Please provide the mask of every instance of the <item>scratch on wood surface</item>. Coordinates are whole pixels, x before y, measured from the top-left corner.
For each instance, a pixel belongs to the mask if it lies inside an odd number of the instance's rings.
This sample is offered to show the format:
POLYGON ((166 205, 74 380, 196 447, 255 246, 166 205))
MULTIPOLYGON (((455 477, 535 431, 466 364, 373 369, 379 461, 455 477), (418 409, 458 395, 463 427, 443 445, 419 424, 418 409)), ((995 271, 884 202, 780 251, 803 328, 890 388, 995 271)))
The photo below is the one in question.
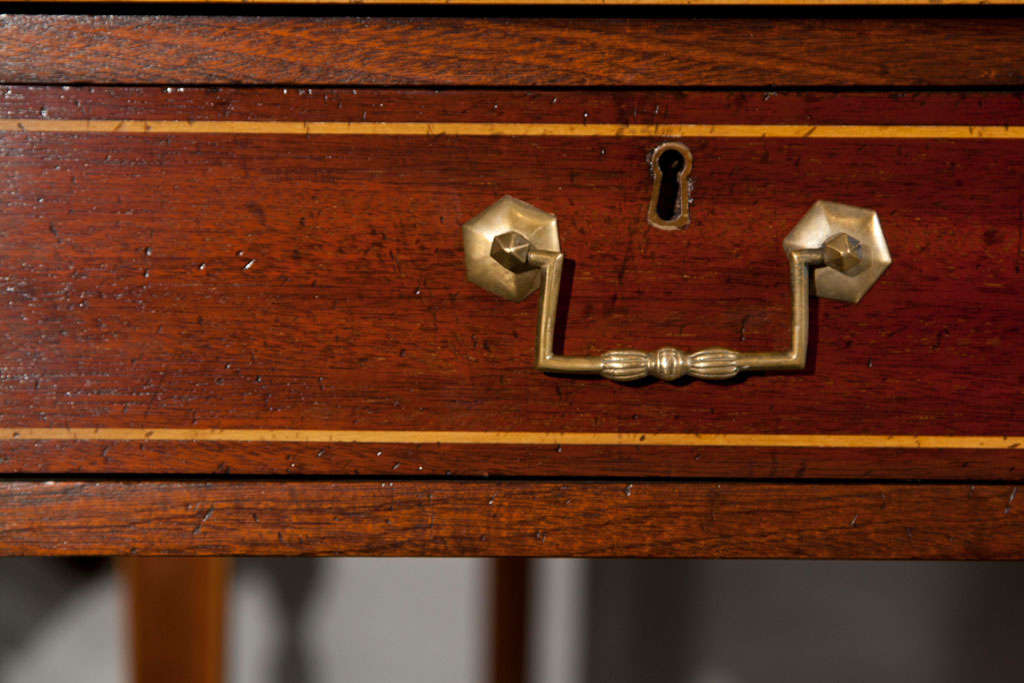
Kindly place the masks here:
POLYGON ((214 510, 215 506, 212 505, 205 509, 203 514, 200 518, 198 522, 192 530, 193 535, 197 534, 201 531, 202 527, 206 521, 210 518, 214 510))

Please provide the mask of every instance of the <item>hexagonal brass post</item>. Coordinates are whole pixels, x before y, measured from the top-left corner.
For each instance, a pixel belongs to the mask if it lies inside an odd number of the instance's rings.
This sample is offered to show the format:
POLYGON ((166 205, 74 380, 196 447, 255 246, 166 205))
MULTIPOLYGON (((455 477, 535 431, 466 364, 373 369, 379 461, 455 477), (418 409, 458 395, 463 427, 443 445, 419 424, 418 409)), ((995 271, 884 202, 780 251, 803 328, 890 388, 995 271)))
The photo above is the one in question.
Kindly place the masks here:
POLYGON ((791 347, 789 351, 744 353, 714 347, 689 354, 670 346, 649 353, 635 350, 611 350, 599 356, 556 356, 552 349, 563 261, 559 246, 555 216, 507 195, 462 227, 468 278, 485 289, 510 300, 522 300, 540 286, 541 290, 536 349, 536 367, 546 372, 596 374, 618 381, 633 381, 649 376, 671 381, 687 375, 706 380, 728 379, 745 370, 799 370, 805 366, 808 339, 810 280, 812 272, 816 295, 850 302, 858 302, 892 261, 875 211, 818 200, 782 243, 790 265, 792 301, 791 347))
POLYGON ((465 261, 469 279, 490 292, 513 301, 520 301, 541 286, 542 276, 538 268, 532 267, 519 270, 509 268, 493 256, 496 238, 510 232, 516 234, 527 242, 531 248, 560 252, 556 217, 527 203, 506 195, 463 226, 465 261))
POLYGON ((855 303, 860 300, 890 265, 891 257, 876 213, 870 210, 818 200, 784 239, 783 246, 787 252, 824 247, 827 267, 814 270, 814 291, 817 296, 855 303), (855 252, 857 264, 845 268, 833 266, 851 263, 855 252))

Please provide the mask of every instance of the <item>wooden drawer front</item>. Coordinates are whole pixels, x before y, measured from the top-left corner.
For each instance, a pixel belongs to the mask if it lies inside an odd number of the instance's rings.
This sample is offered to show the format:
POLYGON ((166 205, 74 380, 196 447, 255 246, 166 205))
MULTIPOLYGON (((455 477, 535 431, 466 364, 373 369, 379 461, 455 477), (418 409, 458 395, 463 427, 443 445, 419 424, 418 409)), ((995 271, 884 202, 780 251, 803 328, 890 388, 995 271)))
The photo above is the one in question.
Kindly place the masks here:
POLYGON ((384 7, 355 18, 338 7, 307 16, 2 15, 0 28, 0 553, 503 555, 1024 559, 1018 487, 1024 482, 1024 297, 1024 90, 1024 14, 1016 8, 890 10, 530 9, 488 17, 448 9, 417 16, 384 7), (790 289, 782 239, 817 199, 877 210, 894 263, 860 303, 812 299, 809 363, 802 373, 749 375, 736 381, 618 384, 601 379, 547 375, 532 369, 538 298, 505 302, 467 280, 460 227, 506 193, 557 215, 566 260, 555 345, 567 354, 597 354, 610 348, 784 350, 789 343, 790 289), (647 225, 652 149, 673 139, 692 151, 690 226, 670 233, 647 225))
POLYGON ((242 90, 12 87, 3 92, 0 159, 3 194, 0 312, 3 472, 230 473, 244 474, 1008 479, 1022 463, 1020 412, 1024 388, 1021 224, 1024 103, 1018 93, 788 93, 613 91, 242 90), (634 386, 546 375, 531 369, 537 299, 505 303, 466 281, 459 226, 505 193, 556 213, 571 270, 561 303, 566 353, 596 353, 615 346, 780 350, 787 344, 789 293, 781 240, 815 199, 828 199, 878 210, 894 259, 893 266, 859 305, 815 301, 809 369, 721 384, 694 382, 634 386), (655 230, 644 221, 652 184, 646 155, 667 138, 685 142, 694 153, 692 224, 679 232, 655 230))

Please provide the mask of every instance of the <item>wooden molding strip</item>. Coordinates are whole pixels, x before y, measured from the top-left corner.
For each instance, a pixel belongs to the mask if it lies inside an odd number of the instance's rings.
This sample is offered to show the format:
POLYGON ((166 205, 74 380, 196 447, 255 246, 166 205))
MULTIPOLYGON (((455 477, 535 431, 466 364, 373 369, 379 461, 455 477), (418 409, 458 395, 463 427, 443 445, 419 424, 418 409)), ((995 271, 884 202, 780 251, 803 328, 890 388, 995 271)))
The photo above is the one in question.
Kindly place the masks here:
POLYGON ((764 434, 597 432, 519 432, 473 431, 256 429, 117 428, 0 428, 0 441, 22 440, 41 441, 166 441, 319 443, 541 445, 722 447, 840 448, 937 449, 968 449, 999 450, 1024 448, 1024 436, 955 436, 836 434, 764 434))
POLYGON ((778 484, 730 482, 345 481, 20 481, 0 480, 0 555, 158 554, 179 555, 278 555, 704 557, 935 559, 1024 559, 1024 504, 1015 485, 921 484, 778 484))
POLYGON ((771 138, 991 139, 995 140, 1024 139, 1024 126, 916 125, 691 124, 600 124, 435 122, 349 122, 166 120, 0 119, 0 132, 98 133, 103 134, 164 134, 320 135, 453 136, 519 136, 771 138))
POLYGON ((246 85, 328 87, 674 88, 890 88, 1021 88, 1024 84, 1020 58, 1024 19, 1019 13, 976 11, 971 15, 937 16, 932 12, 914 12, 912 16, 844 11, 839 17, 802 12, 714 13, 710 16, 692 16, 692 12, 650 12, 659 16, 568 16, 588 13, 505 12, 481 17, 465 11, 437 16, 365 16, 346 10, 329 16, 193 15, 113 14, 6 14, 0 24, 0 62, 6 83, 141 86, 246 85))

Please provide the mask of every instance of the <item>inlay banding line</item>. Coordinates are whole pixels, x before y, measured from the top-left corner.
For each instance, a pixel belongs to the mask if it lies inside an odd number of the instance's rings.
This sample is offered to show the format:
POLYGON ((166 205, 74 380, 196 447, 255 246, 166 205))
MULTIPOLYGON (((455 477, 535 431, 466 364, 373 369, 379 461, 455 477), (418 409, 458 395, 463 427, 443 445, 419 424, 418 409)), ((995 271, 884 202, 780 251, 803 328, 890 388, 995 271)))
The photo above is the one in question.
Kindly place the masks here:
POLYGON ((306 135, 469 136, 662 137, 866 139, 1024 139, 1024 125, 878 125, 726 124, 682 123, 674 124, 550 123, 415 122, 178 120, 45 119, 0 119, 0 132, 126 134, 177 134, 306 135))
POLYGON ((641 446, 686 447, 845 448, 934 450, 949 449, 1003 450, 1024 448, 1024 436, 952 436, 918 435, 683 433, 599 432, 513 432, 477 431, 256 429, 115 428, 0 428, 0 441, 77 441, 230 442, 422 444, 641 446))

